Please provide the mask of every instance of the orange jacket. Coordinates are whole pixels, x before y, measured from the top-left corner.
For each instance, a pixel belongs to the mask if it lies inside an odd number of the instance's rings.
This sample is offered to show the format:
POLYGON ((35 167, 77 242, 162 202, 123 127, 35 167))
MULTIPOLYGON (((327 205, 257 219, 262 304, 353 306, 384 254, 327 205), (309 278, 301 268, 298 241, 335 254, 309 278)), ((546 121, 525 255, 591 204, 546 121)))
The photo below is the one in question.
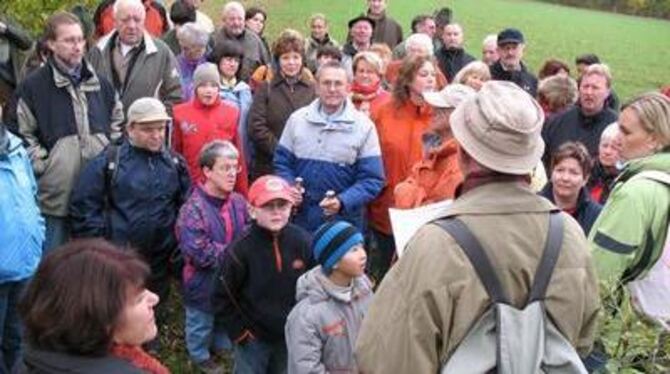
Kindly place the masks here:
POLYGON ((396 186, 394 192, 396 208, 409 209, 447 199, 453 199, 458 185, 462 182, 463 178, 458 162, 458 142, 453 138, 443 142, 440 146, 429 151, 428 156, 415 164, 407 178, 396 186))
POLYGON ((387 208, 394 207, 394 198, 393 193, 395 186, 406 178, 410 173, 412 166, 423 158, 422 145, 422 135, 426 130, 431 118, 432 110, 427 104, 419 107, 409 101, 399 106, 394 99, 390 99, 371 113, 371 118, 376 125, 379 138, 386 179, 386 185, 377 199, 373 201, 369 207, 370 223, 373 228, 386 234, 391 234, 391 227, 387 208))

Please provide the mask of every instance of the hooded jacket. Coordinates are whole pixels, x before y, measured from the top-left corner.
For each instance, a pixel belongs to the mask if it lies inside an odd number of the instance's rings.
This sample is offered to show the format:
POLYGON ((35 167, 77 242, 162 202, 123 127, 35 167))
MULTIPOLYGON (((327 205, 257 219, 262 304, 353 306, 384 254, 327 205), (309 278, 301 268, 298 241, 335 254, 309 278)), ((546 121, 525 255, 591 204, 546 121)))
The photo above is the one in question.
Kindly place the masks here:
POLYGON ((443 47, 436 51, 435 55, 440 69, 445 76, 448 77, 449 81, 452 81, 458 72, 465 66, 471 62, 476 60, 473 56, 469 54, 462 48, 447 48, 443 47))
POLYGON ((299 278, 297 285, 296 296, 298 303, 289 314, 285 329, 288 352, 288 373, 354 373, 358 372, 354 357, 354 351, 356 339, 365 314, 373 296, 370 280, 364 275, 353 279, 351 287, 341 287, 333 284, 323 272, 321 266, 317 266, 299 278))
POLYGON ((27 153, 21 144, 21 140, 7 131, 0 122, 0 139, 6 136, 7 148, 6 153, 0 153, 0 244, 0 257, 2 261, 0 265, 0 283, 20 281, 31 277, 35 271, 41 259, 45 230, 44 222, 36 202, 37 186, 27 153))

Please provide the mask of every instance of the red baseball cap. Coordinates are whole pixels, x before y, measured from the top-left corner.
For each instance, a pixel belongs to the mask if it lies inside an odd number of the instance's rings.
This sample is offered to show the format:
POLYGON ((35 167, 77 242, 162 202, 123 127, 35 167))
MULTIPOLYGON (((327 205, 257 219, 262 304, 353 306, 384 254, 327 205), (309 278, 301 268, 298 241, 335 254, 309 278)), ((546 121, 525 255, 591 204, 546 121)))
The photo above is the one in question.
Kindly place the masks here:
POLYGON ((267 175, 259 178, 251 185, 248 195, 249 203, 254 206, 259 207, 275 199, 282 199, 293 203, 291 196, 291 187, 283 178, 273 175, 267 175))

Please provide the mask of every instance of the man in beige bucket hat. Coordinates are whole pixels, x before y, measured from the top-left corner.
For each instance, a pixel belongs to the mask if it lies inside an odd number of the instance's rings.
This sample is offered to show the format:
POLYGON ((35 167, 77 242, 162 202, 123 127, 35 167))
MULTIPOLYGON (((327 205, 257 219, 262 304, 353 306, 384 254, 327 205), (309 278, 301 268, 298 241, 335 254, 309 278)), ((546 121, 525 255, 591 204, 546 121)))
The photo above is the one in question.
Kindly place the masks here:
POLYGON ((111 145, 95 158, 83 169, 73 193, 70 206, 73 237, 102 237, 118 245, 135 248, 151 267, 151 273, 147 281, 147 288, 161 297, 157 309, 157 323, 160 327, 165 318, 165 305, 169 292, 170 257, 178 250, 174 227, 179 209, 186 198, 191 183, 184 160, 165 146, 166 129, 170 118, 163 103, 155 98, 146 97, 138 99, 131 104, 127 114, 127 136, 120 145, 111 145))
MULTIPOLYGON (((553 204, 533 193, 529 186, 529 174, 538 163, 544 148, 540 135, 543 119, 542 110, 532 97, 512 82, 490 81, 476 94, 457 107, 450 120, 453 133, 460 145, 459 154, 461 168, 465 179, 445 218, 458 218, 476 237, 493 266, 501 285, 511 303, 518 308, 524 306, 547 239, 550 213, 559 211, 553 204)), ((365 373, 410 372, 437 373, 492 301, 462 249, 446 231, 432 223, 424 226, 414 235, 401 258, 383 280, 368 311, 357 342, 356 352, 360 370, 365 373)), ((566 214, 557 212, 563 223, 561 249, 545 297, 545 309, 563 335, 583 356, 589 353, 593 341, 599 304, 596 280, 584 235, 576 221, 566 214)))

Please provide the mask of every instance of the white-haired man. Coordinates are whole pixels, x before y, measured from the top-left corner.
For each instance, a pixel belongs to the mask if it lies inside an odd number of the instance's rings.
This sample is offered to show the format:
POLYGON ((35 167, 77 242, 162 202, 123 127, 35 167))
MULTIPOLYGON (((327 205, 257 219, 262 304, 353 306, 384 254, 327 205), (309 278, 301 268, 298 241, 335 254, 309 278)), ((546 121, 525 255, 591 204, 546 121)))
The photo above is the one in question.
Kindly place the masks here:
POLYGON ((115 30, 99 40, 95 46, 89 52, 89 59, 97 71, 111 82, 120 96, 125 110, 138 98, 147 97, 157 97, 170 111, 172 106, 182 100, 180 82, 176 59, 167 45, 162 41, 151 36, 145 29, 145 23, 146 11, 143 4, 140 0, 116 0, 113 10, 115 30))
POLYGON ((255 69, 269 63, 271 59, 268 51, 264 46, 263 42, 257 34, 245 28, 245 10, 242 4, 236 1, 230 1, 225 4, 222 11, 222 27, 214 36, 215 45, 225 41, 231 41, 240 45, 244 51, 244 58, 242 61, 240 69, 240 79, 248 82, 255 69))
POLYGON ((435 54, 440 68, 443 74, 451 81, 462 68, 469 63, 476 59, 464 50, 463 45, 464 39, 463 28, 458 23, 453 23, 445 26, 442 31, 442 39, 443 45, 435 54))

